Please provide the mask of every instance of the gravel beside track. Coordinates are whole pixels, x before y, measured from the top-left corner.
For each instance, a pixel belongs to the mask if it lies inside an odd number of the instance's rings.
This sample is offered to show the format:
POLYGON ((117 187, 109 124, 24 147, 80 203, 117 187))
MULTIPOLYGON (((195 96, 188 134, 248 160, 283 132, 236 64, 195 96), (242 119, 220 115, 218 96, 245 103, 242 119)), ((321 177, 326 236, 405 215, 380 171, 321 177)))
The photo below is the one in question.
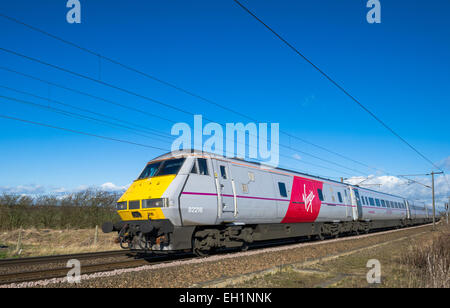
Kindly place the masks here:
POLYGON ((107 272, 98 272, 94 274, 83 275, 81 283, 77 284, 68 284, 62 279, 47 280, 33 283, 11 285, 11 287, 123 287, 131 288, 138 287, 188 287, 197 286, 203 282, 210 281, 263 270, 277 266, 306 261, 329 256, 356 249, 376 245, 383 242, 413 235, 417 233, 431 230, 431 225, 425 225, 404 229, 387 231, 317 242, 310 242, 251 250, 244 252, 215 255, 204 258, 190 258, 186 260, 169 261, 127 269, 118 269, 107 272))

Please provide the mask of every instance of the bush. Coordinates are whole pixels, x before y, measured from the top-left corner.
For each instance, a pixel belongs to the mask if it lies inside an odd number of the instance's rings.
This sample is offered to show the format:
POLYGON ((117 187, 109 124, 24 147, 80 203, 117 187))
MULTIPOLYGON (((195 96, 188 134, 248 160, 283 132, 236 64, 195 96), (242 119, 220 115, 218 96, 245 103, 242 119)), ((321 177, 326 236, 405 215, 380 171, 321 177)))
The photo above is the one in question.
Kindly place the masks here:
POLYGON ((99 190, 90 189, 78 192, 59 197, 51 195, 44 195, 36 197, 22 196, 7 194, 0 195, 0 230, 11 230, 19 228, 50 228, 54 229, 77 228, 90 228, 101 224, 106 221, 113 221, 118 219, 115 209, 116 200, 121 196, 117 193, 112 193, 99 190))
POLYGON ((437 235, 429 245, 421 245, 413 246, 408 253, 402 256, 402 263, 408 266, 410 270, 411 284, 415 287, 448 288, 450 287, 450 231, 447 226, 447 229, 437 235))

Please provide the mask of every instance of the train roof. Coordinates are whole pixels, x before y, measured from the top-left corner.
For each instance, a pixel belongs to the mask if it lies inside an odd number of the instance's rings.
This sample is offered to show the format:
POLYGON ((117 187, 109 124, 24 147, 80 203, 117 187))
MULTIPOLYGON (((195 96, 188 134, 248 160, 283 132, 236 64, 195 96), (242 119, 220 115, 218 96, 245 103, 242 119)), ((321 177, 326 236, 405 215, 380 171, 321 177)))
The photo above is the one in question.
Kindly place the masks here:
POLYGON ((269 165, 264 164, 260 162, 249 161, 241 158, 235 157, 226 157, 213 153, 192 149, 185 150, 181 150, 166 153, 155 158, 149 162, 183 156, 198 155, 227 160, 240 162, 244 162, 248 164, 252 164, 257 166, 261 169, 266 169, 264 170, 270 171, 270 169, 273 169, 296 174, 313 178, 324 180, 329 182, 336 183, 341 185, 345 185, 372 192, 386 195, 407 200, 408 199, 400 196, 378 191, 350 184, 322 177, 301 172, 289 169, 282 168, 278 167, 273 167, 269 165))

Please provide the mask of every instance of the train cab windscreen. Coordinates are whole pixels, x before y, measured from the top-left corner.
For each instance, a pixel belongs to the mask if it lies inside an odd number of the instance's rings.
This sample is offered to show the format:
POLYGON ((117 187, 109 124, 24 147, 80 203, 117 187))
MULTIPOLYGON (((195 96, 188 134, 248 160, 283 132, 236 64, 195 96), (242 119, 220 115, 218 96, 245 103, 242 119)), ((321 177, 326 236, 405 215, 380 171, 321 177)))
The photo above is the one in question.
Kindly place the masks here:
POLYGON ((157 176, 168 175, 173 175, 178 173, 182 166, 185 160, 185 158, 180 158, 178 159, 174 159, 148 164, 141 174, 138 179, 143 179, 157 176))

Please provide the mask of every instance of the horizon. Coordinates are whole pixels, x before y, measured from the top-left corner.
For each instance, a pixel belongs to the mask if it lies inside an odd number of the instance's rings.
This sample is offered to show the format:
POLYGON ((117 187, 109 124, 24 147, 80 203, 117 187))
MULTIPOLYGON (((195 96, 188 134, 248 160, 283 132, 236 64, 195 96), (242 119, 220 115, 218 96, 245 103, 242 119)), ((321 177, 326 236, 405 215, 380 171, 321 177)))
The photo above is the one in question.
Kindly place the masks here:
MULTIPOLYGON (((0 4, 1 13, 111 58, 258 120, 258 123, 280 123, 280 130, 366 164, 360 165, 289 136, 280 134, 280 143, 290 146, 280 151, 280 166, 334 179, 343 177, 356 182, 361 175, 372 178, 365 184, 382 184, 380 190, 397 191, 405 197, 431 201, 431 190, 397 176, 403 174, 426 174, 436 169, 399 141, 335 88, 309 65, 275 39, 273 35, 249 17, 231 1, 217 2, 199 1, 162 3, 147 1, 126 4, 116 0, 82 1, 81 24, 67 24, 65 1, 57 4, 53 1, 32 2, 19 0, 0 4)), ((418 1, 382 2, 382 19, 380 24, 367 24, 365 3, 336 3, 330 0, 319 3, 288 1, 249 1, 244 3, 321 68, 328 73, 441 169, 450 173, 450 132, 448 128, 450 69, 450 21, 446 16, 450 3, 433 0, 424 5, 418 1)), ((0 180, 0 193, 14 192, 27 194, 76 191, 83 187, 125 188, 131 183, 149 160, 161 154, 158 150, 117 143, 0 118, 0 169, 4 175, 0 180)), ((78 119, 68 118, 30 105, 18 104, 20 100, 55 108, 58 101, 103 113, 170 135, 172 125, 159 118, 150 119, 146 116, 59 88, 52 84, 59 84, 163 116, 176 123, 186 123, 193 127, 193 117, 74 76, 0 51, 1 66, 0 75, 2 114, 101 135, 170 150, 170 144, 176 136, 165 140, 78 119), (48 84, 19 75, 11 69, 49 81, 48 84), (12 89, 40 96, 36 99, 12 89)), ((121 87, 223 123, 249 123, 248 119, 206 104, 201 100, 97 58, 2 17, 2 47, 121 87)), ((436 198, 439 203, 447 202, 450 194, 449 174, 436 176, 436 198)), ((432 181, 429 177, 411 177, 427 185, 432 181)))

